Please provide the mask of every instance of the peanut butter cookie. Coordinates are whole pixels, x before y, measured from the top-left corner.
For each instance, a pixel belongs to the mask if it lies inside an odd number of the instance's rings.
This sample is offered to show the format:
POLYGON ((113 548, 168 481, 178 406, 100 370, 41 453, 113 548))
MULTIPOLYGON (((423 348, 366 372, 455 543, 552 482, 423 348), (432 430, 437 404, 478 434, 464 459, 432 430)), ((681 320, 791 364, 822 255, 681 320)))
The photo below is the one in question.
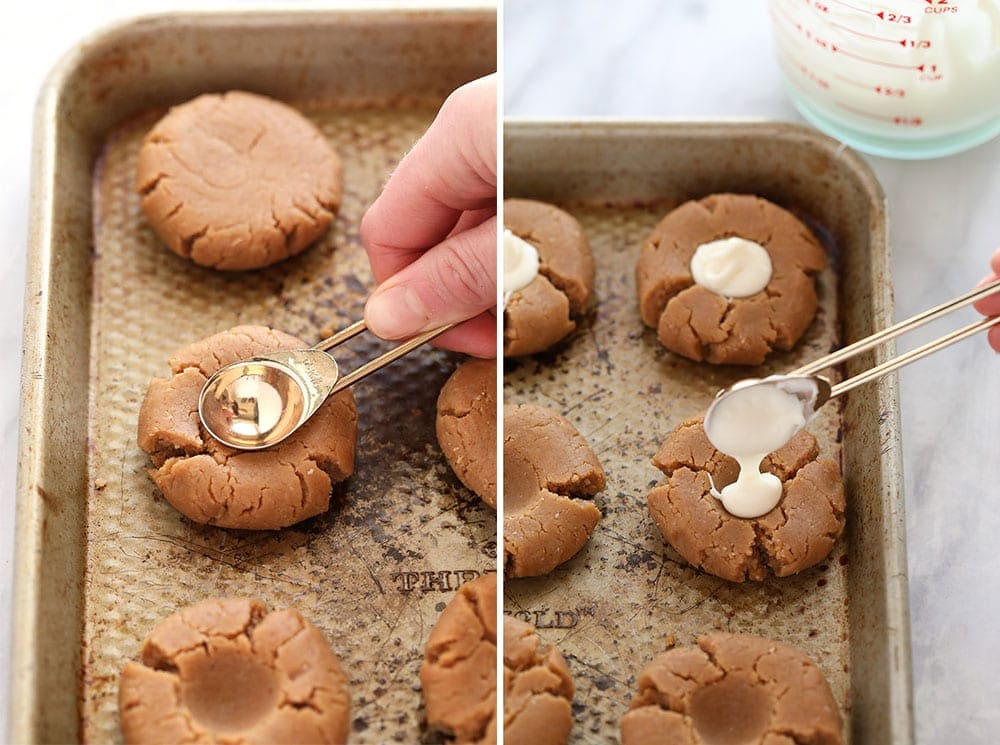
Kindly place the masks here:
POLYGON ((657 657, 642 672, 637 683, 639 691, 621 722, 621 745, 733 745, 792 745, 805 742, 814 745, 843 745, 842 724, 836 703, 824 675, 806 655, 792 646, 759 637, 715 632, 698 638, 696 646, 674 648, 657 657))
POLYGON ((496 508, 497 369, 495 360, 472 359, 465 362, 456 369, 442 388, 437 403, 436 431, 439 444, 449 464, 462 483, 476 494, 491 507, 496 508))
POLYGON ((162 241, 175 253, 196 263, 222 270, 246 270, 267 266, 299 253, 327 230, 340 205, 342 190, 341 161, 318 129, 293 108, 270 98, 238 91, 221 94, 206 94, 171 109, 152 129, 143 142, 138 159, 136 185, 147 220, 162 241))
POLYGON ((750 195, 716 194, 697 201, 686 202, 666 215, 643 244, 636 271, 640 312, 644 324, 657 330, 660 342, 668 349, 692 360, 720 364, 759 365, 773 349, 790 350, 810 325, 818 308, 814 276, 828 265, 826 254, 811 231, 792 214, 762 198, 750 195), (690 264, 699 246, 727 237, 739 237, 758 244, 767 250, 773 271, 764 289, 748 297, 727 298, 695 283, 690 264))
POLYGON ((504 224, 506 228, 536 248, 539 258, 539 272, 537 277, 524 288, 511 294, 504 311, 504 356, 515 356, 533 354, 547 349, 563 339, 576 328, 575 319, 584 313, 592 297, 595 277, 595 266, 587 240, 580 225, 571 215, 547 203, 522 199, 505 199, 504 204, 504 224))
POLYGON ((816 438, 803 429, 784 446, 764 459, 761 470, 775 474, 783 483, 782 499, 771 511, 758 518, 745 519, 731 515, 711 493, 710 475, 718 491, 736 480, 739 470, 736 461, 716 450, 706 436, 701 417, 686 421, 670 434, 652 461, 667 477, 666 484, 655 487, 647 497, 648 508, 664 539, 689 563, 728 581, 762 580, 771 574, 783 578, 820 563, 828 556, 844 528, 846 505, 840 467, 832 460, 820 459, 816 438))
POLYGON ((585 440, 566 418, 544 407, 529 405, 505 405, 504 410, 504 536, 505 574, 511 577, 526 577, 546 574, 571 558, 586 544, 602 513, 589 499, 605 488, 605 476, 599 461, 585 440))
POLYGON ((574 685, 564 659, 555 647, 543 644, 534 626, 506 615, 504 621, 504 737, 506 744, 565 745, 569 738, 573 723, 571 704, 574 693, 574 685))
POLYGON ((428 730, 445 734, 452 743, 491 745, 496 742, 497 732, 496 709, 496 661, 497 639, 496 631, 497 585, 495 574, 487 574, 462 586, 441 614, 428 639, 419 675, 424 697, 428 730))
POLYGON ((345 480, 353 472, 358 416, 350 389, 330 397, 304 426, 282 443, 262 451, 241 451, 229 448, 208 435, 201 425, 197 409, 198 396, 208 377, 224 365, 267 352, 308 347, 303 341, 282 332, 259 326, 239 326, 189 345, 168 358, 173 377, 151 381, 138 416, 138 444, 153 460, 152 478, 170 504, 192 521, 227 528, 278 529, 327 511, 332 484, 345 480))
POLYGON ((141 663, 128 662, 120 678, 119 707, 123 739, 131 745, 150 743, 271 743, 340 745, 348 740, 350 700, 346 682, 338 661, 322 632, 291 609, 271 612, 257 599, 238 598, 208 600, 183 609, 163 621, 153 630, 142 645, 141 663))

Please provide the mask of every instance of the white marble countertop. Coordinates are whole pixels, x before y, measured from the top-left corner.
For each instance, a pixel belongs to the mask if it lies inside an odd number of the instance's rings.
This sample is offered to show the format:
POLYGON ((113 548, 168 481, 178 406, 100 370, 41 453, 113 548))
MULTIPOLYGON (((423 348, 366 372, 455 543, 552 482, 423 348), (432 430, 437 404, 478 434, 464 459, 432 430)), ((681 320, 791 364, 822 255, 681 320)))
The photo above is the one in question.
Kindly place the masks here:
MULTIPOLYGON (((988 745, 1000 738, 1000 680, 994 671, 1000 657, 1000 557, 995 547, 1000 530, 1000 360, 981 339, 968 340, 900 373, 917 741, 929 745, 946 742, 988 745)), ((507 116, 752 116, 801 121, 784 93, 771 39, 765 0, 581 0, 572 2, 506 0, 504 18, 505 105, 507 116)), ((1000 139, 964 154, 934 161, 906 162, 869 158, 889 197, 897 319, 901 319, 967 290, 988 271, 987 260, 1000 239, 1000 139)), ((936 326, 912 339, 927 341, 943 328, 936 326)))

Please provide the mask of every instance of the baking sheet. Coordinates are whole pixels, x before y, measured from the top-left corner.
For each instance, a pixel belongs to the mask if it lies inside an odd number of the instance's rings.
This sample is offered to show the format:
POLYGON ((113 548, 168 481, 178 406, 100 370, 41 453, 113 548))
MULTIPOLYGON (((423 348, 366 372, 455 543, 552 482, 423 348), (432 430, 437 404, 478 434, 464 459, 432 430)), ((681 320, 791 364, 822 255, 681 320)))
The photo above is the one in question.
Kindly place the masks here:
MULTIPOLYGON (((264 323, 313 341, 359 317, 372 282, 358 234, 359 219, 392 168, 430 122, 444 95, 462 82, 491 72, 495 64, 495 13, 487 9, 460 10, 176 15, 129 23, 82 45, 57 71, 40 101, 28 297, 18 533, 17 601, 11 742, 117 742, 117 674, 155 624, 178 607, 214 595, 260 596, 271 608, 295 606, 326 633, 346 670, 352 694, 352 743, 416 742, 423 736, 417 674, 428 632, 459 584, 495 567, 495 517, 452 476, 437 447, 434 434, 435 396, 460 357, 426 349, 358 385, 359 435, 356 473, 335 491, 329 513, 279 532, 226 531, 192 524, 165 503, 147 476, 148 459, 135 444, 136 413, 150 378, 167 374, 166 355, 190 341, 240 323, 264 323), (140 140, 166 106, 204 91, 242 87, 290 100, 322 129, 344 160, 344 203, 330 233, 301 256, 255 273, 223 274, 195 266, 164 249, 144 222, 132 186, 140 140)), ((348 370, 384 347, 368 338, 354 341, 340 362, 348 370)))
MULTIPOLYGON (((597 266, 596 307, 567 342, 546 353, 505 363, 505 401, 542 404, 565 414, 588 440, 607 471, 607 487, 597 499, 604 515, 584 550, 547 577, 505 581, 505 611, 531 622, 566 655, 576 680, 574 742, 602 743, 617 740, 619 721, 634 693, 639 670, 671 643, 690 644, 699 634, 715 630, 756 634, 790 642, 807 652, 823 669, 839 702, 849 740, 858 743, 904 743, 912 741, 908 630, 896 383, 888 379, 852 393, 842 406, 828 405, 810 426, 824 455, 843 462, 848 506, 846 531, 827 561, 794 577, 737 585, 691 569, 664 543, 646 508, 646 494, 665 478, 649 462, 666 436, 681 421, 704 410, 717 390, 747 376, 786 371, 891 323, 891 298, 884 198, 868 167, 830 140, 799 126, 761 123, 527 122, 514 120, 505 127, 505 195, 553 201, 577 217, 589 238, 597 266), (761 368, 718 367, 687 361, 664 350, 638 315, 634 271, 642 241, 665 213, 684 200, 722 191, 757 193, 797 212, 814 227, 831 254, 832 266, 819 277, 820 309, 815 322, 792 352, 773 354, 761 368)), ((873 354, 853 366, 872 363, 873 354)))

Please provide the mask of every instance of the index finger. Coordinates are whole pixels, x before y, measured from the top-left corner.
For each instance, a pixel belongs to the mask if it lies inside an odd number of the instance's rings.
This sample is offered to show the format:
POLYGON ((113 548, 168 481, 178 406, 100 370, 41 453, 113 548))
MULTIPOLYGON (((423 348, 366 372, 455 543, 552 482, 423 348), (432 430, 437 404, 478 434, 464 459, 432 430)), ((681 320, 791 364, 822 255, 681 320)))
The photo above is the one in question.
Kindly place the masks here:
MULTIPOLYGON (((987 316, 991 316, 1000 315, 1000 291, 999 291, 974 303, 975 309, 980 313, 987 316)), ((981 280, 977 287, 981 287, 991 282, 995 282, 999 277, 995 272, 993 275, 988 276, 981 280)))
POLYGON ((464 85, 451 94, 442 106, 433 124, 400 163, 378 198, 366 212, 361 225, 361 233, 376 280, 380 283, 414 260, 420 254, 445 239, 465 211, 496 208, 496 92, 494 75, 464 85))

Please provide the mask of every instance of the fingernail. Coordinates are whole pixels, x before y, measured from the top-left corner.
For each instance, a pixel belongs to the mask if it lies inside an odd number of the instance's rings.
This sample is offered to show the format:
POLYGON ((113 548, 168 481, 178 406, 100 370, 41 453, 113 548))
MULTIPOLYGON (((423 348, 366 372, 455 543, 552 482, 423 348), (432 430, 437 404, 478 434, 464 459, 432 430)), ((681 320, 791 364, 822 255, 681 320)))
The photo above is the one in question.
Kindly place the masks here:
POLYGON ((377 336, 387 339, 397 339, 413 335, 425 329, 429 320, 426 309, 417 294, 410 287, 397 286, 377 291, 371 296, 366 305, 365 318, 368 328, 377 336))

